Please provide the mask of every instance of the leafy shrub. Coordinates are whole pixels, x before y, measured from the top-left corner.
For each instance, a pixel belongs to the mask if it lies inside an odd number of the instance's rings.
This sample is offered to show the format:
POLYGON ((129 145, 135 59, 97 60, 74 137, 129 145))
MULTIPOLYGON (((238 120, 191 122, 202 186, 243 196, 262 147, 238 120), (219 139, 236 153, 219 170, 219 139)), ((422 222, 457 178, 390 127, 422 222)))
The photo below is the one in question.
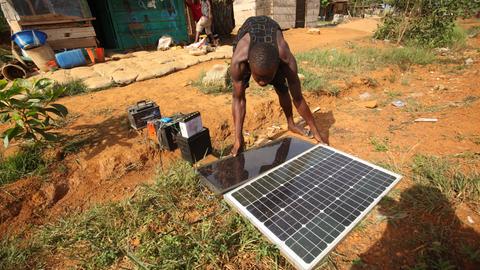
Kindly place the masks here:
POLYGON ((64 93, 65 88, 59 87, 54 87, 52 81, 47 79, 42 79, 33 83, 28 80, 18 79, 13 82, 9 89, 3 90, 8 85, 5 80, 0 81, 0 123, 6 123, 9 128, 1 133, 0 137, 3 138, 5 147, 8 147, 9 143, 14 139, 27 139, 37 141, 42 139, 49 140, 56 140, 56 135, 49 132, 54 126, 53 116, 64 117, 68 114, 67 108, 62 105, 53 103, 56 99, 64 93))
POLYGON ((455 28, 455 20, 459 17, 467 17, 472 15, 480 10, 480 5, 478 1, 462 0, 446 0, 442 1, 420 0, 393 0, 392 4, 396 11, 386 15, 383 25, 378 28, 374 37, 381 39, 392 39, 398 42, 408 42, 430 47, 451 46, 458 42, 458 38, 466 35, 459 35, 455 28))
POLYGON ((28 175, 35 174, 41 174, 44 170, 46 166, 46 162, 42 156, 42 147, 38 144, 30 144, 22 147, 18 152, 6 158, 0 157, 0 186, 7 184, 28 175))

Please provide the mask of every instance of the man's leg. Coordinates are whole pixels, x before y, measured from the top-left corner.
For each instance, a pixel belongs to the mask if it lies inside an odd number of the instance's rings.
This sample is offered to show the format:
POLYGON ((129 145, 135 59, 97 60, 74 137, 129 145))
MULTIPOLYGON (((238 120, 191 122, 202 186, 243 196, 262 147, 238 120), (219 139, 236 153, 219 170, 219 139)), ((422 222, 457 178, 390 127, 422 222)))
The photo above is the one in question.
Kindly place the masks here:
POLYGON ((293 117, 293 110, 292 101, 286 85, 283 87, 274 87, 277 94, 279 98, 279 102, 283 111, 286 117, 288 128, 291 132, 297 133, 301 135, 305 135, 304 130, 295 125, 293 117))

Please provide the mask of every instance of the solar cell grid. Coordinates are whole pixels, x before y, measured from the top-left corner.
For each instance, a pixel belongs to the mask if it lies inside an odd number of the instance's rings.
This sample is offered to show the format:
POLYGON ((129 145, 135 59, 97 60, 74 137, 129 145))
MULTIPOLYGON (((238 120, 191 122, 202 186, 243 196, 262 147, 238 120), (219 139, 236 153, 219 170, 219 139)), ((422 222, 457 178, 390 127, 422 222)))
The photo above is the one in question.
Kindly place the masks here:
POLYGON ((299 268, 310 269, 340 241, 344 236, 379 200, 394 184, 400 180, 401 176, 394 174, 325 146, 318 146, 227 194, 225 198, 245 215, 263 232, 274 242, 278 244, 280 248, 294 263, 299 268))

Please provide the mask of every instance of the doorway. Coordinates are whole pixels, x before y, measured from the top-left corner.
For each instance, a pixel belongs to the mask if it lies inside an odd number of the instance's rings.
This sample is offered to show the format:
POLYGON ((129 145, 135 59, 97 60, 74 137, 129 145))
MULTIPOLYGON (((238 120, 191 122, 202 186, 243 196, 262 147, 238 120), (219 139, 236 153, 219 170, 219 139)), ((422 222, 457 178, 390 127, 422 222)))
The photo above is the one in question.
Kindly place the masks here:
POLYGON ((301 28, 305 27, 305 19, 306 11, 305 13, 306 7, 306 0, 296 0, 296 11, 295 28, 301 28))

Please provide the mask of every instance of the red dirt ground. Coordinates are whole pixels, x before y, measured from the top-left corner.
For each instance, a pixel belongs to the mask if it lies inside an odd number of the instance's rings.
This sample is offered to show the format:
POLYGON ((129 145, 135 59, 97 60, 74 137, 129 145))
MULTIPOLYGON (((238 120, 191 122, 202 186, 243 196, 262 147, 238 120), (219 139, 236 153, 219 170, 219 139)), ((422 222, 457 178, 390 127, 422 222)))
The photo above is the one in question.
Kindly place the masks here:
MULTIPOLYGON (((65 135, 64 144, 83 138, 87 139, 78 153, 70 154, 52 166, 48 179, 24 179, 0 188, 0 233, 11 231, 17 232, 58 218, 66 214, 86 209, 95 204, 125 198, 132 195, 139 185, 151 182, 156 170, 165 166, 173 159, 178 158, 178 153, 160 153, 148 142, 143 134, 130 130, 126 118, 126 108, 140 99, 154 100, 160 106, 163 116, 179 112, 200 111, 205 126, 210 128, 214 148, 221 149, 232 143, 231 96, 227 94, 213 96, 204 94, 189 84, 212 65, 224 61, 210 61, 164 77, 84 95, 64 98, 60 102, 69 108, 71 114, 67 126, 60 131, 65 135)), ((331 146, 374 162, 390 162, 400 167, 408 165, 413 155, 420 153, 444 156, 471 153, 478 158, 480 147, 478 143, 480 132, 480 102, 476 100, 467 106, 463 101, 470 96, 480 97, 480 52, 472 49, 466 51, 464 57, 474 59, 474 64, 457 73, 452 73, 447 65, 433 65, 415 68, 404 75, 409 78, 409 85, 402 85, 399 78, 393 84, 387 79, 389 75, 403 76, 398 69, 391 68, 364 74, 380 82, 375 89, 362 83, 361 77, 353 79, 350 89, 344 89, 340 97, 321 96, 309 93, 305 95, 311 108, 319 106, 322 110, 314 115, 323 132, 329 132, 331 146), (388 99, 386 89, 401 93, 404 100, 410 97, 426 107, 437 108, 434 112, 413 113, 387 105, 376 110, 365 108, 357 96, 367 91, 380 103, 388 99), (375 152, 370 142, 371 137, 389 138, 389 152, 375 152), (435 117, 440 120, 436 123, 413 123, 414 119, 419 117, 435 117), (448 88, 442 91, 431 90, 440 83, 448 88)), ((413 225, 396 230, 387 222, 375 221, 375 217, 383 214, 379 208, 366 220, 377 224, 362 231, 354 231, 336 249, 336 264, 342 268, 348 268, 353 260, 361 255, 364 261, 385 269, 408 261, 411 254, 421 250, 402 250, 400 242, 403 234, 412 233, 413 225)), ((293 29, 284 33, 294 53, 315 48, 332 48, 345 46, 346 41, 374 46, 369 39, 377 21, 360 20, 341 27, 322 29, 320 35, 308 35, 305 29, 293 29)), ((273 91, 267 91, 264 95, 248 94, 245 132, 265 133, 267 127, 284 122, 284 118, 273 91)), ((450 219, 459 219, 459 229, 467 234, 480 234, 480 214, 462 203, 452 208, 450 219), (467 223, 467 215, 474 219, 474 224, 467 223)), ((413 185, 411 178, 407 175, 396 190, 406 190, 413 185)), ((478 36, 470 45, 480 49, 480 40, 478 36)), ((474 160, 474 166, 478 167, 478 160, 474 160)))

